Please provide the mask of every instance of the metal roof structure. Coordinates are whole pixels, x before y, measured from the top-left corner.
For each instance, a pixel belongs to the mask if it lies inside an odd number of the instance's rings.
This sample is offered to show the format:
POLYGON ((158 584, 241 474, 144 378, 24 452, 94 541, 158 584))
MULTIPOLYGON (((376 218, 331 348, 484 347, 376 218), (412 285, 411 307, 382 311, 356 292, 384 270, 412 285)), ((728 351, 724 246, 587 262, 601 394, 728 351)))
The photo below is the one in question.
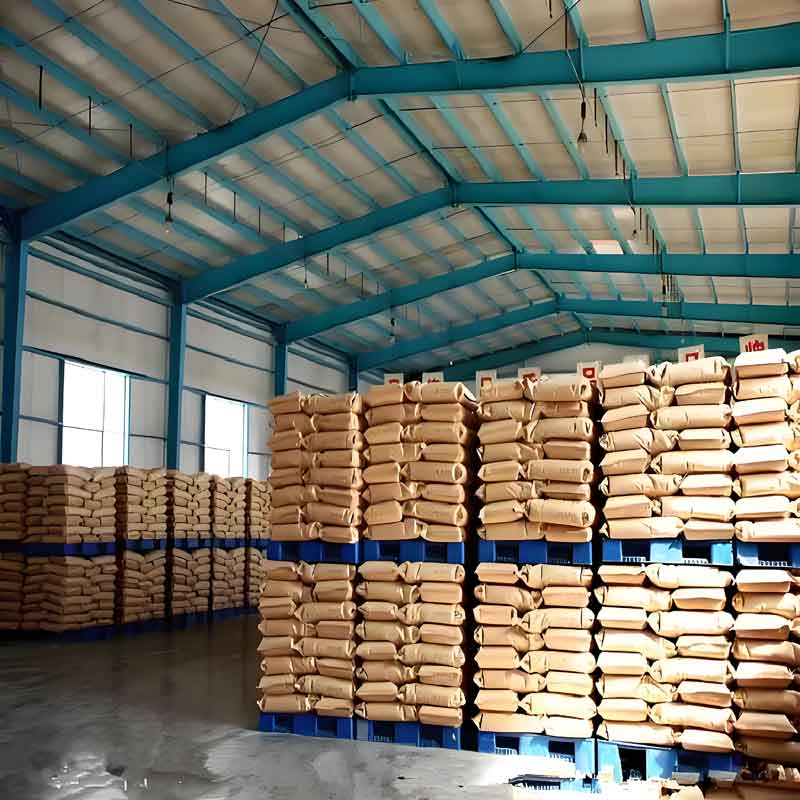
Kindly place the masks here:
POLYGON ((214 298, 272 325, 279 343, 314 337, 349 356, 357 368, 415 371, 453 364, 451 376, 588 341, 671 348, 690 335, 724 351, 726 336, 761 329, 789 342, 800 334, 796 304, 800 290, 800 140, 800 6, 792 0, 704 0, 658 4, 643 0, 252 0, 31 0, 0 7, 0 85, 4 102, 0 127, 0 199, 22 240, 41 240, 66 250, 110 254, 175 284, 178 307, 214 298))

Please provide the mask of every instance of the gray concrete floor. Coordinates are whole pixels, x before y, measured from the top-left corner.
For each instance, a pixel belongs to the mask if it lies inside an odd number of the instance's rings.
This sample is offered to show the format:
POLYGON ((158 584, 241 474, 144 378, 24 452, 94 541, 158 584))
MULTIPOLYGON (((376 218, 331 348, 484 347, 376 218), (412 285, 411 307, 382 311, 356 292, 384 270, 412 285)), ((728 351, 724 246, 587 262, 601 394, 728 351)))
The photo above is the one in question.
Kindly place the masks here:
POLYGON ((150 800, 345 800, 401 800, 503 799, 514 797, 508 779, 533 770, 533 760, 458 752, 257 733, 255 697, 258 665, 256 618, 251 616, 172 633, 156 633, 95 643, 0 643, 0 797, 12 800, 116 800, 126 798, 150 800))

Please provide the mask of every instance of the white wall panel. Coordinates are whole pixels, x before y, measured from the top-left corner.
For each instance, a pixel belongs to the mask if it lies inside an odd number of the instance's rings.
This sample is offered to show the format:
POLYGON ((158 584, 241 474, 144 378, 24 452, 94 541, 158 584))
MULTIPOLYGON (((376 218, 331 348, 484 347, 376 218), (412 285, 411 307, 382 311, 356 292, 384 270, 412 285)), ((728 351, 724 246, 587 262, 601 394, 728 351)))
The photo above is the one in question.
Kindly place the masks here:
MULTIPOLYGON (((347 367, 343 362, 339 368, 324 366, 291 350, 287 354, 287 392, 299 389, 306 392, 316 391, 334 394, 347 391, 348 376, 347 367)), ((329 356, 325 360, 332 361, 329 356)))
POLYGON ((218 354, 222 359, 231 358, 267 369, 272 369, 272 345, 262 340, 266 337, 264 333, 253 331, 255 338, 241 334, 190 315, 187 318, 187 344, 205 349, 218 354))
POLYGON ((180 467, 183 472, 195 472, 200 471, 200 447, 195 445, 182 444, 180 454, 180 467))
POLYGON ((269 467, 269 457, 265 455, 258 455, 250 453, 252 454, 248 454, 248 468, 247 477, 250 477, 261 480, 265 480, 267 476, 269 467))
POLYGON ((182 426, 181 437, 183 442, 200 443, 203 439, 201 427, 202 423, 202 397, 197 393, 184 390, 182 394, 182 426))
POLYGON ((135 435, 166 437, 166 422, 167 386, 161 383, 133 378, 130 382, 130 432, 135 435))
POLYGON ((23 352, 22 361, 22 390, 20 404, 22 414, 54 421, 58 421, 59 389, 58 377, 59 367, 59 362, 55 359, 29 352, 23 352))
POLYGON ((184 375, 185 385, 231 399, 262 404, 266 402, 272 381, 272 377, 270 373, 232 363, 219 358, 187 349, 184 375))
POLYGON ((147 468, 164 467, 165 441, 162 439, 138 436, 131 436, 129 439, 129 464, 134 467, 147 468))
POLYGON ((21 419, 19 427, 18 460, 35 465, 46 465, 56 463, 57 457, 58 427, 54 425, 21 419))

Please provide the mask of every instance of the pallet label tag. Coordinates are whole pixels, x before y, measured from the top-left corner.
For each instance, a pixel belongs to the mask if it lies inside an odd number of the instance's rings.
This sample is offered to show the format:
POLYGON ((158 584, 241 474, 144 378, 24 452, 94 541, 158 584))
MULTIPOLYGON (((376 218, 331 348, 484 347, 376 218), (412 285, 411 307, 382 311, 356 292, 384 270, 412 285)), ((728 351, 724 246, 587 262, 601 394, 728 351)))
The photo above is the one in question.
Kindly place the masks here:
POLYGON ((579 362, 577 365, 577 374, 587 379, 593 383, 596 382, 600 371, 602 367, 602 363, 599 361, 593 361, 591 362, 579 362))
POLYGON ((398 385, 404 383, 404 373, 384 373, 384 385, 398 385))
POLYGON ((542 371, 540 366, 530 366, 526 367, 520 367, 517 371, 517 376, 519 380, 526 379, 532 383, 536 383, 540 380, 542 371))
POLYGON ((739 337, 740 352, 758 352, 768 350, 768 334, 761 334, 757 333, 752 335, 739 337))
POLYGON ((427 384, 436 383, 440 383, 444 382, 444 372, 422 372, 422 383, 427 384))
POLYGON ((475 383, 476 391, 480 392, 481 388, 485 386, 491 386, 497 379, 497 375, 496 370, 484 370, 475 372, 475 383))
POLYGON ((702 344, 691 346, 678 349, 678 361, 682 363, 696 361, 705 357, 704 345, 702 344))

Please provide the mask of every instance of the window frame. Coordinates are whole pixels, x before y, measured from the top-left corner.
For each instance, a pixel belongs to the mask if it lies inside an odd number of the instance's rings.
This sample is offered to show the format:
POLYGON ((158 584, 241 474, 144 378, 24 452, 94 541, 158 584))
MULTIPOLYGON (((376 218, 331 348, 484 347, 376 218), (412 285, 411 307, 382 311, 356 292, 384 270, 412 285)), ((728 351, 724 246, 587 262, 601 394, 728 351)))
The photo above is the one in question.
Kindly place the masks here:
POLYGON ((200 453, 199 464, 201 471, 207 471, 207 466, 206 450, 212 450, 222 452, 223 448, 217 447, 208 443, 207 430, 208 418, 207 407, 209 398, 222 401, 242 407, 242 457, 241 470, 232 472, 230 476, 222 477, 247 477, 249 470, 249 404, 245 401, 219 395, 208 392, 203 392, 201 410, 200 453))

